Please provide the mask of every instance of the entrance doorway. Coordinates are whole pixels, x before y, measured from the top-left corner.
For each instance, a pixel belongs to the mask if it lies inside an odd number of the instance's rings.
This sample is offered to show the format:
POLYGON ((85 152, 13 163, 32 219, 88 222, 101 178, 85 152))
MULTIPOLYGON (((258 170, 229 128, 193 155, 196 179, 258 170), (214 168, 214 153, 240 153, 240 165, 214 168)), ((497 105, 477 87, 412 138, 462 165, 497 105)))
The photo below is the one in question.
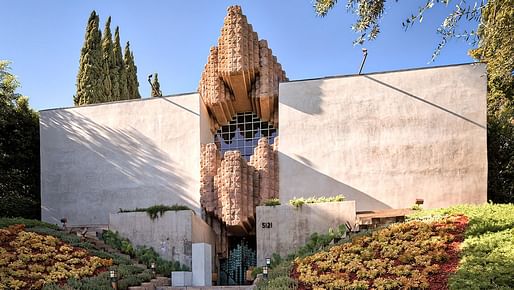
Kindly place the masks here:
POLYGON ((251 283, 251 279, 247 279, 247 271, 255 267, 256 265, 256 235, 249 235, 244 237, 228 236, 229 248, 228 258, 220 260, 220 274, 219 278, 220 285, 243 285, 251 283))

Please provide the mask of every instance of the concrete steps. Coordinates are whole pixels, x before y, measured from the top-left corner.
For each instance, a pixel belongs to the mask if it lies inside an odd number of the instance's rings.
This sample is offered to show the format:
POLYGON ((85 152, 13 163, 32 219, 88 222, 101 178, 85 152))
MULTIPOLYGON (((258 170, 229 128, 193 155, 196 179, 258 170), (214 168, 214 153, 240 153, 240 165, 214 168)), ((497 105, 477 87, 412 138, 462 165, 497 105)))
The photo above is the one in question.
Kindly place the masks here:
POLYGON ((171 285, 171 283, 170 278, 166 277, 157 277, 148 282, 143 283, 139 286, 133 286, 127 288, 130 290, 154 290, 166 288, 171 285))
POLYGON ((402 209, 389 209, 372 211, 362 212, 357 212, 356 216, 357 220, 357 225, 359 230, 368 229, 372 229, 381 226, 387 225, 391 223, 399 222, 403 222, 406 216, 414 211, 411 209, 404 208, 402 209))

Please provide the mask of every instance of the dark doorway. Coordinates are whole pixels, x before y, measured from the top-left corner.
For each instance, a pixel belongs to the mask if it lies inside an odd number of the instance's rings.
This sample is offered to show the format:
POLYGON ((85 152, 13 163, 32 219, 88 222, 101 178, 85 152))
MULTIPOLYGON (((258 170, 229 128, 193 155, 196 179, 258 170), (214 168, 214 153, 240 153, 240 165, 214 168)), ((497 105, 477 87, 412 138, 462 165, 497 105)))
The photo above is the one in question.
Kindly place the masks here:
POLYGON ((228 236, 229 250, 228 258, 220 260, 220 285, 242 285, 250 283, 246 278, 246 272, 250 269, 256 266, 256 235, 249 235, 244 237, 232 236, 228 236))

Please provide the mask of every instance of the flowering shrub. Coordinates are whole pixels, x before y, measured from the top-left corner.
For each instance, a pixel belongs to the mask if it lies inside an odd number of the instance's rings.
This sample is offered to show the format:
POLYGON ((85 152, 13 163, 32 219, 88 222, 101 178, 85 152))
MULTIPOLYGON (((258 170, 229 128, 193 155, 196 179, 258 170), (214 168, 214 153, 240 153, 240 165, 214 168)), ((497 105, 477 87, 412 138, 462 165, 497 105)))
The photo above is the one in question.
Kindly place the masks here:
POLYGON ((0 290, 7 289, 40 289, 45 285, 71 278, 78 279, 82 277, 94 275, 97 272, 103 270, 112 265, 112 259, 104 259, 94 256, 90 256, 86 250, 73 247, 52 236, 39 234, 32 232, 25 231, 24 225, 13 225, 0 230, 0 290))
POLYGON ((294 261, 293 277, 298 280, 300 289, 426 289, 435 284, 446 283, 449 268, 446 265, 453 263, 455 267, 458 261, 457 253, 459 244, 462 240, 467 218, 463 216, 452 216, 440 220, 427 222, 421 221, 412 221, 405 223, 391 225, 381 230, 375 231, 372 235, 355 238, 351 243, 342 244, 303 258, 298 257, 294 261), (442 269, 443 264, 446 268, 442 269))

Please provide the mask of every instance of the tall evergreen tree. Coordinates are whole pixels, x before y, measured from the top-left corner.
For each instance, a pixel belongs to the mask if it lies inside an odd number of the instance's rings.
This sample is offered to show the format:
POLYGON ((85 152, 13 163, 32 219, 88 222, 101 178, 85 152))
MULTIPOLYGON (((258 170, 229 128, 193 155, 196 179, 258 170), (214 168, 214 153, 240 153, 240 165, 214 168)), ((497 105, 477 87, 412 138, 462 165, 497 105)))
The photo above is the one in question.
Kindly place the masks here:
POLYGON ((95 11, 93 11, 90 16, 88 21, 83 48, 81 50, 79 69, 77 77, 77 89, 76 94, 74 97, 74 102, 76 106, 100 102, 103 98, 104 94, 102 72, 103 67, 102 64, 101 41, 101 33, 99 30, 99 18, 95 11))
POLYGON ((137 78, 137 67, 135 66, 133 53, 130 50, 130 44, 131 43, 127 42, 124 53, 124 59, 127 77, 128 99, 132 99, 141 98, 138 90, 139 84, 137 78))
POLYGON ((122 52, 121 43, 120 45, 119 27, 116 27, 114 39, 113 49, 114 61, 114 79, 112 79, 113 83, 113 95, 115 100, 121 100, 128 99, 129 95, 127 85, 127 77, 122 52))
POLYGON ((109 16, 106 22, 103 34, 102 42, 101 46, 102 56, 103 70, 102 68, 103 76, 103 83, 104 93, 103 97, 99 102, 104 102, 115 101, 114 93, 114 89, 113 82, 115 82, 115 75, 113 48, 112 34, 110 28, 111 21, 111 17, 109 16))

